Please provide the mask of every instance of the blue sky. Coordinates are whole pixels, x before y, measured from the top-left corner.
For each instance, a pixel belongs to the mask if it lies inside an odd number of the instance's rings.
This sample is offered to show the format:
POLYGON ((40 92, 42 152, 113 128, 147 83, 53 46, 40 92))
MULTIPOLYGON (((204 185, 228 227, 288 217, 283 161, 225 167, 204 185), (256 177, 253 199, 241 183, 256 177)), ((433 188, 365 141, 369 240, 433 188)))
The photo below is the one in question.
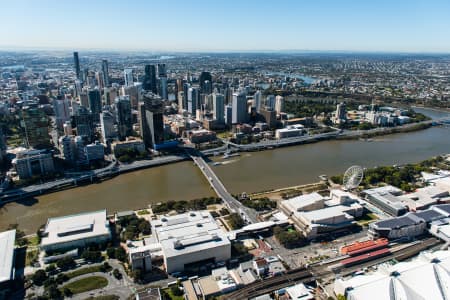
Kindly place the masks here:
POLYGON ((329 50, 411 52, 450 52, 450 0, 334 0, 192 0, 126 0, 6 0, 0 2, 1 13, 0 22, 0 48, 27 47, 32 48, 95 49, 120 49, 184 51, 271 50, 329 50))

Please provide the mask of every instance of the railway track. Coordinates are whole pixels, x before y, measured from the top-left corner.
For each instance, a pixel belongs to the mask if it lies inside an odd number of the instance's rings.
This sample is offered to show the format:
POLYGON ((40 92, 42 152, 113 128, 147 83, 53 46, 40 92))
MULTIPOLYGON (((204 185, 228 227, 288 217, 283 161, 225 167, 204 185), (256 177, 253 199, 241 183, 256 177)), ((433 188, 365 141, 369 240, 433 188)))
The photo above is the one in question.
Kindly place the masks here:
MULTIPOLYGON (((258 281, 252 284, 246 286, 232 293, 223 296, 223 299, 231 299, 239 300, 251 298, 301 282, 307 283, 326 276, 333 276, 336 274, 329 267, 334 265, 338 265, 341 260, 334 260, 326 263, 317 263, 306 268, 301 268, 288 271, 286 274, 264 280, 258 281)), ((438 244, 440 241, 434 238, 429 238, 411 246, 395 250, 394 249, 390 255, 347 268, 342 266, 336 271, 343 275, 350 274, 359 269, 377 264, 394 259, 401 261, 409 258, 424 250, 432 247, 438 244)))

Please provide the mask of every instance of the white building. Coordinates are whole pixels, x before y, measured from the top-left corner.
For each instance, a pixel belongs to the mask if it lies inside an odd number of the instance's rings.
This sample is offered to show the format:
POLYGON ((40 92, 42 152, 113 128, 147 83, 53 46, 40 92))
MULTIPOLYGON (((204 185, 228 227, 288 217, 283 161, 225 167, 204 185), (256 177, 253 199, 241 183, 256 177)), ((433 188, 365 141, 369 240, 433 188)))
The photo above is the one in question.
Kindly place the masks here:
POLYGON ((438 251, 433 253, 427 252, 423 252, 415 259, 409 262, 403 262, 390 266, 383 266, 379 267, 377 272, 367 275, 354 276, 349 279, 336 279, 334 286, 334 291, 336 295, 344 295, 349 300, 365 300, 416 299, 434 299, 432 300, 448 299, 450 292, 450 251, 438 251))
POLYGON ((297 137, 302 135, 303 133, 303 125, 297 124, 299 125, 291 125, 285 128, 281 129, 277 129, 275 132, 275 138, 280 139, 293 137, 297 137))
POLYGON ((111 237, 109 223, 106 217, 106 210, 101 210, 99 211, 89 212, 53 218, 49 218, 46 224, 41 241, 41 249, 45 251, 64 250, 87 246, 90 244, 97 244, 107 242, 111 237))
POLYGON ((299 196, 289 199, 281 201, 280 208, 285 214, 289 216, 293 214, 294 212, 307 211, 315 210, 324 208, 324 197, 316 192, 308 194, 299 196))
POLYGON ((168 216, 152 222, 152 231, 161 246, 164 257, 164 262, 168 273, 183 271, 186 265, 194 263, 217 261, 227 261, 231 256, 231 244, 227 237, 226 233, 219 227, 209 212, 205 211, 195 211, 174 216, 168 216))
POLYGON ((14 258, 15 240, 16 230, 8 230, 10 231, 0 232, 0 299, 6 299, 6 294, 9 290, 9 285, 10 281, 14 279, 14 275, 15 271, 14 266, 14 258))

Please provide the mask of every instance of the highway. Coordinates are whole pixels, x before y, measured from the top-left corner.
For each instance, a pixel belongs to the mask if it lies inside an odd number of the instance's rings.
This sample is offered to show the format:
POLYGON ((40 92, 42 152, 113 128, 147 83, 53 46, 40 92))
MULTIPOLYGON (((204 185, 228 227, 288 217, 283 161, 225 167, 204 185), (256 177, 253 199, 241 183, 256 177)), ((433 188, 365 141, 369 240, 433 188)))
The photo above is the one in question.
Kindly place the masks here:
POLYGON ((209 183, 216 193, 224 202, 229 209, 234 212, 240 213, 247 223, 254 223, 258 222, 257 213, 252 209, 246 207, 236 199, 230 194, 217 176, 212 170, 208 164, 199 152, 190 149, 185 151, 187 151, 194 162, 200 169, 204 176, 205 176, 209 183))

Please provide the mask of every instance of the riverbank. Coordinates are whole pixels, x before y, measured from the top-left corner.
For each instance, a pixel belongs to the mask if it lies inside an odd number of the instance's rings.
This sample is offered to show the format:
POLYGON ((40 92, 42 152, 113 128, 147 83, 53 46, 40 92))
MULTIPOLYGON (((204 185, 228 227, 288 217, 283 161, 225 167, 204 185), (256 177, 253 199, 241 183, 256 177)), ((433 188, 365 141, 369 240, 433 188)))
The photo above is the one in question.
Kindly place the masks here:
MULTIPOLYGON (((114 164, 114 166, 109 166, 104 170, 96 170, 79 174, 75 176, 44 183, 7 191, 0 196, 0 206, 10 202, 16 201, 74 188, 84 185, 98 183, 115 177, 121 174, 131 172, 142 169, 149 168, 182 161, 190 159, 187 155, 181 154, 162 157, 158 157, 151 160, 141 160, 126 164, 114 164)), ((420 123, 410 124, 389 128, 377 128, 364 131, 360 130, 356 131, 332 132, 303 137, 283 139, 274 141, 245 145, 241 145, 231 144, 236 147, 238 152, 258 151, 270 150, 276 148, 315 143, 332 139, 345 140, 350 140, 362 138, 366 139, 373 137, 399 133, 404 133, 427 129, 432 126, 432 121, 425 121, 420 123)), ((211 149, 203 154, 211 156, 213 152, 211 149)), ((225 152, 227 147, 221 147, 221 152, 225 152)))

